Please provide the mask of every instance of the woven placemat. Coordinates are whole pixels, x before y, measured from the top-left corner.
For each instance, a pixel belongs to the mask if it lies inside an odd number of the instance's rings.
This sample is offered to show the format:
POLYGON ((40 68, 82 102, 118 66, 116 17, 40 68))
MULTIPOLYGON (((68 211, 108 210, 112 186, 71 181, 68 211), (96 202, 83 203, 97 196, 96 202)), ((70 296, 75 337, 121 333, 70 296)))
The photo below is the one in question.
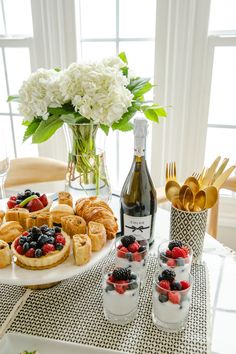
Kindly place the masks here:
POLYGON ((208 319, 207 278, 205 265, 194 265, 192 271, 194 277, 193 298, 186 330, 176 333, 167 333, 157 329, 152 323, 151 314, 152 305, 151 300, 152 281, 157 259, 150 255, 148 267, 148 276, 146 286, 142 291, 139 303, 139 315, 130 325, 122 326, 111 324, 104 318, 102 305, 101 274, 102 266, 110 261, 109 257, 93 267, 91 270, 70 279, 53 288, 46 290, 35 291, 31 293, 22 309, 17 316, 8 331, 13 331, 55 339, 123 351, 129 353, 141 354, 150 353, 170 354, 179 353, 184 354, 207 353, 208 343, 208 319))
POLYGON ((17 286, 13 286, 2 284, 0 284, 0 327, 2 326, 11 312, 13 308, 16 304, 21 298, 24 294, 26 290, 23 288, 17 286))

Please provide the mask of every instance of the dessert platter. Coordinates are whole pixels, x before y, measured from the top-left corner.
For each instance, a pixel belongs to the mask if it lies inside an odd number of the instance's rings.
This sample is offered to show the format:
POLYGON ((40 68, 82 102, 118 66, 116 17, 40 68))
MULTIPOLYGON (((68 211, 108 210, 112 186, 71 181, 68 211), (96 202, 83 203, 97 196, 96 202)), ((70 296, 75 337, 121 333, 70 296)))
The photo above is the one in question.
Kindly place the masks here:
POLYGON ((58 192, 58 203, 54 205, 48 199, 45 194, 41 195, 34 193, 28 189, 23 193, 19 193, 8 200, 6 211, 1 211, 0 238, 0 283, 14 285, 27 286, 35 288, 46 287, 83 272, 90 268, 108 254, 111 248, 118 229, 117 220, 111 208, 103 201, 95 197, 83 198, 76 201, 74 206, 72 196, 67 192, 58 192))

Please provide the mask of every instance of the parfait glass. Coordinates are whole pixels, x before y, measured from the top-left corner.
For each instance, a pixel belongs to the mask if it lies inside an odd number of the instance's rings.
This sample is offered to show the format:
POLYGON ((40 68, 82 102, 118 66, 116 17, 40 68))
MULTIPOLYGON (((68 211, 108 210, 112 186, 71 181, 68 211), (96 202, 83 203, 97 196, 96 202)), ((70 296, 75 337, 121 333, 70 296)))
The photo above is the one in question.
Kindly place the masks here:
POLYGON ((5 130, 1 129, 0 134, 0 199, 4 199, 6 197, 5 190, 4 186, 8 170, 9 170, 10 162, 7 147, 4 131, 5 130))

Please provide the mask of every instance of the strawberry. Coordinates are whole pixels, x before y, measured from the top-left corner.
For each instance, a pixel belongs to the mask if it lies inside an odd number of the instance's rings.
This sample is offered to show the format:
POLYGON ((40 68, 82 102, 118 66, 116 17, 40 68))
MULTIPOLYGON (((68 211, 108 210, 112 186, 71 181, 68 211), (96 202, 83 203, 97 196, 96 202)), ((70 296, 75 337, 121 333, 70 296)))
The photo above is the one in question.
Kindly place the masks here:
POLYGON ((14 208, 17 204, 16 205, 16 201, 13 200, 9 200, 7 203, 8 208, 10 209, 14 208))
POLYGON ((42 250, 44 255, 45 255, 54 251, 55 251, 55 246, 52 244, 47 243, 43 245, 42 250))
POLYGON ((31 200, 27 205, 27 209, 31 212, 37 211, 43 209, 44 207, 42 203, 38 198, 35 198, 31 200))
POLYGON ((57 233, 55 237, 55 243, 58 244, 56 243, 60 243, 64 245, 65 245, 65 238, 61 233, 57 233))
POLYGON ((190 287, 190 284, 186 281, 180 281, 181 287, 182 285, 182 290, 184 290, 190 287))
POLYGON ((46 207, 48 204, 48 200, 46 195, 44 194, 42 194, 38 199, 40 200, 44 207, 46 207))
POLYGON ((11 195, 10 200, 15 201, 17 200, 17 197, 16 196, 12 196, 11 195))
POLYGON ((142 261, 142 255, 137 252, 133 253, 132 257, 133 255, 133 261, 140 262, 142 261))
POLYGON ((21 256, 22 255, 24 254, 23 247, 24 246, 19 245, 17 246, 16 247, 17 254, 18 252, 21 256))
POLYGON ((174 247, 172 250, 172 256, 174 259, 179 258, 184 258, 186 257, 186 253, 185 252, 182 248, 178 247, 174 247))
POLYGON ((168 293, 168 295, 169 301, 173 303, 174 304, 179 304, 180 302, 180 293, 176 291, 172 291, 168 293))
POLYGON ((173 259, 168 259, 167 264, 167 266, 171 267, 175 267, 176 265, 176 261, 173 259))
POLYGON ((167 280, 161 280, 158 285, 159 285, 159 287, 163 288, 161 289, 170 290, 171 289, 170 284, 171 283, 167 280))
POLYGON ((29 249, 25 254, 26 257, 33 258, 35 257, 35 249, 33 248, 29 248, 29 249))
POLYGON ((139 250, 140 244, 139 246, 138 242, 135 241, 135 242, 131 244, 128 246, 128 250, 133 253, 137 252, 139 250))
POLYGON ((171 258, 172 258, 172 251, 170 250, 166 250, 166 257, 171 258))

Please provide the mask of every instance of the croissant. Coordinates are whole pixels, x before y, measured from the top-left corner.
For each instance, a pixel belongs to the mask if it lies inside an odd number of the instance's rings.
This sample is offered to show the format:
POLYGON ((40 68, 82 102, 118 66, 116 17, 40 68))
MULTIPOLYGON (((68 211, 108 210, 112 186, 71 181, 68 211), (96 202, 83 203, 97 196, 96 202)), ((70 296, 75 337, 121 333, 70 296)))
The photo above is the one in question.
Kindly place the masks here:
POLYGON ((113 213, 112 209, 103 201, 95 197, 88 198, 84 198, 77 201, 75 208, 76 214, 84 218, 87 222, 92 221, 97 222, 103 224, 106 230, 107 239, 111 239, 115 237, 118 230, 117 220, 113 213))

